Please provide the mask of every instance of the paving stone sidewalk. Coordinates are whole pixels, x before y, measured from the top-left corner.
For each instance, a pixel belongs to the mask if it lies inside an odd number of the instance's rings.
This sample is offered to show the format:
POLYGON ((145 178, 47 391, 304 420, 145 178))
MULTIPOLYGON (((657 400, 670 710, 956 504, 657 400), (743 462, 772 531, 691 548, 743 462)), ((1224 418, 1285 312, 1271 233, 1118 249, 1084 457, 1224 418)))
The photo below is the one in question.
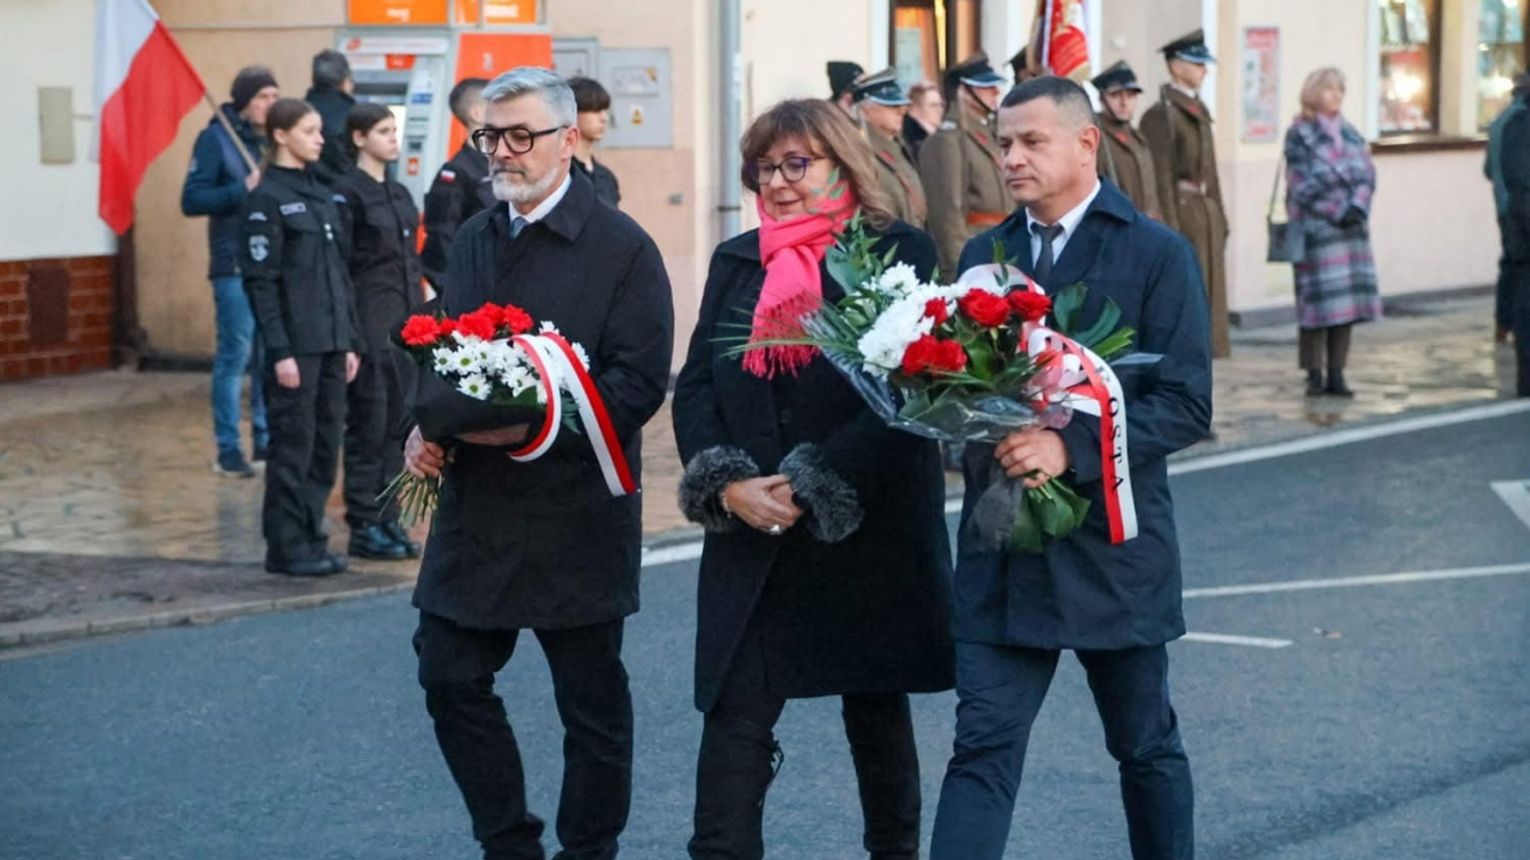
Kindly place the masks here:
MULTIPOLYGON (((319 581, 292 580, 263 573, 259 517, 260 481, 223 478, 213 474, 207 376, 203 374, 113 372, 0 385, 0 648, 298 606, 412 585, 416 563, 357 563, 347 574, 319 581)), ((1329 428, 1508 397, 1513 383, 1510 349, 1491 341, 1491 299, 1476 297, 1400 304, 1384 322, 1357 328, 1348 378, 1359 395, 1353 400, 1303 397, 1304 379, 1295 366, 1296 333, 1289 327, 1234 332, 1234 356, 1216 364, 1216 438, 1179 455, 1189 457, 1322 432, 1329 428)), ((674 505, 679 469, 667 406, 644 431, 644 515, 649 547, 694 537, 674 505)), ((338 494, 329 501, 333 547, 343 548, 347 537, 338 494)))

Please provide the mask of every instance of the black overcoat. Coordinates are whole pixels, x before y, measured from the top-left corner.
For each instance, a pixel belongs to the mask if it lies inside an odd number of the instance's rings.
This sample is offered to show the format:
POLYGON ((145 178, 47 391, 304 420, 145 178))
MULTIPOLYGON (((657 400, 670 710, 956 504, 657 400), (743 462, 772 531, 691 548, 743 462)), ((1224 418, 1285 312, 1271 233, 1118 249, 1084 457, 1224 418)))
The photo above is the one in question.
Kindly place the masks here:
MULTIPOLYGON (((586 436, 564 430, 549 453, 531 463, 515 464, 504 450, 460 443, 448 467, 413 601, 416 607, 474 629, 567 628, 612 621, 637 611, 642 509, 638 495, 611 497, 586 436)), ((479 213, 464 224, 453 242, 442 308, 451 317, 477 309, 486 301, 521 306, 539 322, 554 322, 565 337, 587 349, 596 382, 635 477, 641 475, 640 430, 664 402, 674 337, 670 284, 656 244, 630 217, 597 202, 589 181, 576 174, 566 196, 545 219, 530 225, 512 242, 504 203, 479 213)))
MULTIPOLYGON (((1108 295, 1121 307, 1121 323, 1137 331, 1137 349, 1164 357, 1149 373, 1123 376, 1127 416, 1127 447, 1140 536, 1117 546, 1110 543, 1104 503, 1098 419, 1078 413, 1061 433, 1072 464, 1067 479, 1092 503, 1086 522, 1069 538, 1047 541, 1044 554, 990 552, 960 529, 955 581, 955 634, 959 640, 1047 649, 1119 649, 1163 643, 1183 635, 1180 560, 1166 457, 1207 437, 1212 414, 1212 381, 1207 304, 1195 252, 1183 237, 1143 214, 1108 179, 1060 255, 1047 288, 1051 291, 1082 281, 1090 291, 1081 319, 1092 324, 1108 295)), ((993 261, 993 241, 998 238, 1028 274, 1032 266, 1026 216, 1021 209, 1000 225, 968 242, 962 254, 960 270, 993 261)), ((963 455, 966 486, 962 523, 989 481, 994 445, 970 444, 963 455)))
MULTIPOLYGON (((788 698, 847 693, 937 691, 952 686, 953 661, 949 627, 950 548, 944 518, 944 479, 937 444, 885 426, 825 359, 817 358, 796 377, 767 381, 744 372, 739 358, 724 354, 757 303, 764 277, 757 230, 723 242, 713 256, 697 325, 675 391, 672 417, 685 470, 681 488, 682 509, 707 528, 699 578, 695 704, 705 712, 715 703, 746 626, 752 623, 764 641, 770 692, 788 698), (728 482, 777 472, 791 477, 797 503, 807 511, 803 521, 780 538, 761 534, 722 511, 716 495, 728 482)), ((926 235, 898 221, 877 247, 898 246, 897 257, 928 279, 937 262, 934 245, 926 235)), ((838 299, 844 290, 822 269, 825 300, 838 299)))

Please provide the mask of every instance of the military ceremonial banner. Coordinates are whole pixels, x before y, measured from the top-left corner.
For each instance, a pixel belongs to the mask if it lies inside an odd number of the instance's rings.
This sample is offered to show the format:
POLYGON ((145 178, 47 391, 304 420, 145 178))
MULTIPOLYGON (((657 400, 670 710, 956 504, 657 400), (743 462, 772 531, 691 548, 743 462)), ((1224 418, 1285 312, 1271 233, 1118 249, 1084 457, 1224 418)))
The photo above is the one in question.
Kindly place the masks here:
POLYGON ((1091 77, 1086 29, 1085 0, 1041 0, 1041 64, 1055 75, 1081 81, 1091 77))

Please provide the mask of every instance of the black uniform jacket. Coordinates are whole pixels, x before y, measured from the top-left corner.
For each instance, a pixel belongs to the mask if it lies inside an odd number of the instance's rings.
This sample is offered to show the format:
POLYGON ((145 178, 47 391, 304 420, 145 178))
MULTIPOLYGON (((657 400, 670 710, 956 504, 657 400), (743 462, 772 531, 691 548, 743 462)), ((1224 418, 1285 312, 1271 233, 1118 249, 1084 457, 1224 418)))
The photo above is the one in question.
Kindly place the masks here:
POLYGON ((466 143, 439 171, 425 197, 424 204, 424 226, 427 235, 421 257, 425 275, 439 293, 443 288, 450 249, 460 227, 476 213, 496 205, 488 172, 488 158, 466 143))
MULTIPOLYGON (((682 510, 707 529, 699 579, 694 704, 705 712, 715 703, 748 626, 763 640, 769 691, 786 698, 849 693, 934 691, 951 687, 953 674, 949 585, 951 558, 944 511, 945 488, 938 444, 885 425, 826 360, 818 356, 795 377, 757 378, 726 350, 751 318, 764 281, 757 230, 721 243, 713 257, 697 325, 675 390, 673 417, 680 454, 686 465, 680 493, 682 510), (734 480, 779 473, 788 476, 805 518, 779 538, 746 526, 721 509, 717 493, 734 480)), ((898 258, 927 280, 937 263, 932 239, 903 222, 894 222, 877 246, 880 255, 896 243, 898 258)), ((843 297, 843 288, 821 267, 825 302, 843 297)))
MULTIPOLYGON (((1067 479, 1092 503, 1085 523, 1066 539, 1049 540, 1042 554, 991 552, 960 530, 955 582, 955 632, 959 640, 1045 649, 1119 649, 1160 644, 1183 635, 1180 558, 1166 457, 1207 437, 1212 415, 1212 380, 1207 302, 1195 253, 1183 237, 1137 210, 1117 187, 1103 179, 1101 190, 1056 262, 1048 289, 1054 290, 1081 282, 1090 290, 1081 314, 1086 325, 1098 317, 1107 296, 1121 308, 1121 324, 1135 329, 1137 350, 1163 356, 1149 373, 1122 375, 1126 410, 1127 450, 1140 535, 1120 545, 1110 543, 1103 491, 1099 419, 1078 412, 1060 433, 1072 463, 1067 479)), ((1020 209, 1001 224, 965 244, 960 267, 991 263, 995 238, 1007 249, 1024 249, 1015 262, 1029 274, 1032 269, 1026 213, 1020 209)), ((963 456, 966 487, 963 521, 989 482, 994 445, 969 443, 963 456)))
POLYGON ((240 224, 240 244, 244 282, 265 348, 267 360, 272 363, 291 356, 365 350, 346 262, 346 232, 339 212, 345 198, 320 182, 310 170, 272 166, 266 169, 259 184, 248 196, 240 224))
MULTIPOLYGON (((612 497, 585 436, 564 429, 549 454, 527 464, 514 463, 502 449, 460 444, 447 470, 413 601, 418 608, 475 629, 568 628, 615 620, 637 611, 641 532, 639 496, 612 497)), ((511 242, 506 205, 481 212, 464 224, 453 245, 441 308, 453 317, 489 302, 517 304, 540 322, 554 322, 565 337, 588 350, 592 374, 636 478, 640 475, 641 428, 664 403, 674 336, 669 278, 655 243, 632 219, 597 202, 590 182, 576 173, 566 196, 545 219, 529 225, 511 242)))
POLYGON ((369 352, 381 355, 390 347, 390 336, 398 329, 410 308, 421 301, 421 269, 415 243, 420 216, 406 188, 394 180, 378 181, 358 168, 353 167, 342 179, 337 189, 346 199, 345 216, 350 228, 351 246, 349 266, 365 340, 369 352))

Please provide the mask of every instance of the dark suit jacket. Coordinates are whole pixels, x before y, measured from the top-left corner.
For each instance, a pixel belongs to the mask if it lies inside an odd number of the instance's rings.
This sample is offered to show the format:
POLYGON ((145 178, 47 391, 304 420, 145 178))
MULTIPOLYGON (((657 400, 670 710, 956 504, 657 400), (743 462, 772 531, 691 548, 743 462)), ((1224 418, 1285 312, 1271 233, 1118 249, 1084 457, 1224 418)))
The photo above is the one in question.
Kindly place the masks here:
MULTIPOLYGON (((680 489, 682 510, 707 528, 699 578, 695 702, 699 710, 711 710, 747 629, 764 642, 769 691, 785 698, 851 693, 935 691, 952 686, 953 661, 949 625, 950 550, 944 518, 944 480, 937 443, 886 426, 827 361, 816 357, 797 377, 757 378, 744 370, 738 357, 727 355, 731 340, 746 332, 764 280, 757 230, 721 243, 713 256, 698 321, 675 391, 673 410, 676 438, 686 469, 680 489), (787 475, 806 518, 779 538, 746 527, 720 509, 716 495, 731 481, 779 473, 787 475)), ((937 263, 932 240, 900 221, 891 227, 876 248, 883 254, 897 244, 896 260, 912 265, 921 278, 928 278, 937 263)), ((821 272, 826 301, 842 298, 843 292, 824 266, 821 272)))
MULTIPOLYGON (((1055 265, 1049 292, 1082 281, 1091 291, 1081 318, 1092 322, 1108 296, 1122 308, 1121 324, 1135 328, 1137 350, 1164 356, 1153 371, 1126 388, 1128 453, 1140 536, 1119 546, 1110 543, 1104 503, 1098 421, 1080 413, 1061 433, 1073 466, 1067 477, 1092 503, 1086 523, 1069 538, 1049 541, 1043 554, 991 553, 970 540, 960 540, 955 578, 955 634, 960 640, 1050 649, 1117 649, 1163 643, 1183 634, 1180 562, 1166 457, 1206 437, 1210 427, 1212 384, 1206 299, 1195 254, 1184 238, 1139 212, 1113 184, 1103 180, 1101 191, 1055 265)), ((989 262, 996 237, 1028 273, 1032 267, 1026 217, 1021 209, 999 226, 969 242, 962 253, 962 268, 989 262)), ((969 445, 963 458, 967 486, 963 519, 990 481, 993 445, 969 445)))
MULTIPOLYGON (((511 461, 501 449, 461 444, 448 467, 414 598, 415 606, 472 628, 566 628, 611 621, 637 611, 641 531, 639 496, 611 497, 585 435, 564 430, 546 456, 524 465, 511 461)), ((539 322, 554 322, 566 338, 586 347, 593 375, 635 477, 640 474, 640 429, 664 402, 674 336, 670 286, 659 252, 650 237, 627 216, 597 202, 589 181, 576 174, 569 192, 547 218, 528 226, 514 242, 509 240, 507 208, 502 204, 479 213, 463 225, 452 246, 442 308, 451 317, 477 308, 487 301, 520 305, 539 322)))

